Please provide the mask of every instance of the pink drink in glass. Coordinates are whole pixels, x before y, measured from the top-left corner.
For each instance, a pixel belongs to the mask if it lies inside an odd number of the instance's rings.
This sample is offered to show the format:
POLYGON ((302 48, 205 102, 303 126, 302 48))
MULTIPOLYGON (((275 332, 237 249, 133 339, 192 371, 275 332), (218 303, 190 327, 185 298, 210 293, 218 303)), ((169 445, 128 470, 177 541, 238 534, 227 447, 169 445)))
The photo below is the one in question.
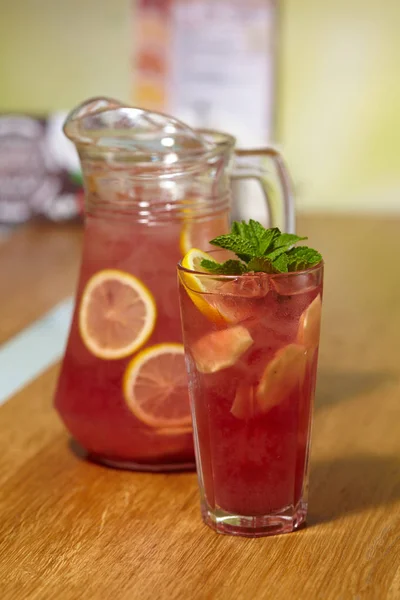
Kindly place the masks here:
POLYGON ((257 536, 288 532, 298 528, 305 519, 307 510, 308 461, 311 419, 317 367, 323 272, 322 264, 303 272, 276 275, 258 274, 234 277, 194 274, 180 267, 179 280, 182 321, 194 426, 196 454, 201 495, 202 514, 205 522, 220 533, 257 536), (207 293, 199 292, 199 280, 201 288, 207 293))

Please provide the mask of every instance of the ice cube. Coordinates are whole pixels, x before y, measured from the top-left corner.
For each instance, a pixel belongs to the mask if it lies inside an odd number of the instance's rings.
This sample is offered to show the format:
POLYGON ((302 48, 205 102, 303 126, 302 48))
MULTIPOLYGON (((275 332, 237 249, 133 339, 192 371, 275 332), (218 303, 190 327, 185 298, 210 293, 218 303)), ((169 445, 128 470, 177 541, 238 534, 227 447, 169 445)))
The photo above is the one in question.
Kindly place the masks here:
POLYGON ((271 287, 280 295, 285 296, 301 294, 309 292, 316 288, 320 282, 320 271, 311 271, 309 272, 304 272, 285 274, 281 274, 270 277, 271 287))
POLYGON ((225 281, 221 281, 216 288, 218 292, 227 296, 232 296, 240 298, 262 298, 266 296, 270 289, 269 278, 268 274, 264 273, 246 273, 236 278, 225 281))

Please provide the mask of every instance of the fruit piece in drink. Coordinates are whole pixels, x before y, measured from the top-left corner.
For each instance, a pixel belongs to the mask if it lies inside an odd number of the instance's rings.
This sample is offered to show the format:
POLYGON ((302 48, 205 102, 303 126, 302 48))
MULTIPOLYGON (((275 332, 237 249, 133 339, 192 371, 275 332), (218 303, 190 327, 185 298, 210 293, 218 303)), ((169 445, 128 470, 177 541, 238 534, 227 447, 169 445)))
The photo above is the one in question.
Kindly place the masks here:
POLYGON ((266 412, 283 401, 296 387, 300 389, 305 375, 306 359, 306 348, 297 344, 289 344, 277 352, 275 356, 267 365, 263 373, 256 392, 257 403, 261 412, 266 412))
POLYGON ((214 373, 234 365, 240 356, 246 352, 254 342, 248 330, 240 324, 231 328, 210 332, 193 344, 191 351, 198 370, 202 373, 214 373))

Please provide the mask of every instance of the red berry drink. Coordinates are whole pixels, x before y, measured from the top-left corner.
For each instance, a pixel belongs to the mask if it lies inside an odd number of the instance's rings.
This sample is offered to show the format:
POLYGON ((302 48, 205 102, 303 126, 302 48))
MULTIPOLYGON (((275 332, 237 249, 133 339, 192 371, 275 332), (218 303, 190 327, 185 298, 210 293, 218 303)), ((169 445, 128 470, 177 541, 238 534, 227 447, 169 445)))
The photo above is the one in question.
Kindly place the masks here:
POLYGON ((206 523, 221 533, 255 536, 289 532, 298 527, 304 521, 307 509, 307 472, 311 418, 316 375, 321 308, 323 268, 321 264, 305 271, 273 275, 264 273, 246 274, 236 277, 196 273, 184 267, 179 268, 181 310, 195 433, 195 441, 203 517, 206 523))

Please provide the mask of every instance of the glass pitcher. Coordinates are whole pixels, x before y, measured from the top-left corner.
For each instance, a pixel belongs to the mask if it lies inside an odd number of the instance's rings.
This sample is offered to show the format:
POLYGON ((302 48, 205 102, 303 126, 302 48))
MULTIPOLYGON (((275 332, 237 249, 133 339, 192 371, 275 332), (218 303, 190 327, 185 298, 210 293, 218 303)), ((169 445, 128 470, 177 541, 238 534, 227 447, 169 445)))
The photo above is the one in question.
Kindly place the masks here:
POLYGON ((96 98, 83 103, 70 113, 63 130, 76 145, 82 165, 85 190, 85 224, 83 253, 74 314, 55 399, 55 405, 67 428, 91 459, 116 467, 146 470, 174 470, 194 467, 192 432, 175 271, 176 264, 191 247, 210 249, 209 240, 230 230, 231 180, 253 179, 259 183, 265 195, 269 225, 293 232, 294 210, 288 177, 280 155, 273 149, 234 151, 234 137, 215 131, 194 131, 182 123, 165 115, 124 106, 115 100, 96 98), (266 176, 266 158, 275 170, 266 176))

